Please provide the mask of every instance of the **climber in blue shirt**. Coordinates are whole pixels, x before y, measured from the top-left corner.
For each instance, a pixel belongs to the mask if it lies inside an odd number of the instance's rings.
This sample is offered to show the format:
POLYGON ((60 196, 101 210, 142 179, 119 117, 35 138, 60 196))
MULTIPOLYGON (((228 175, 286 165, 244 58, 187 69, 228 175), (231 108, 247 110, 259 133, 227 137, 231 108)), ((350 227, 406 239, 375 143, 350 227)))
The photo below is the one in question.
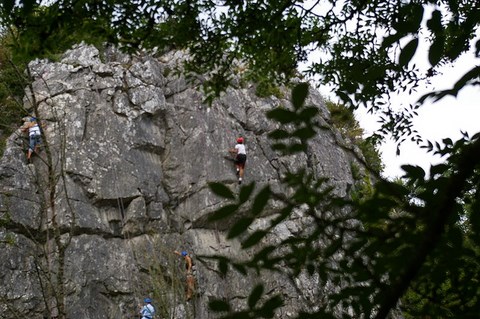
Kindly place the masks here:
POLYGON ((140 314, 142 315, 141 319, 151 319, 154 317, 155 311, 155 310, 152 304, 151 305, 152 300, 149 298, 145 298, 144 301, 145 304, 144 305, 141 309, 140 314))

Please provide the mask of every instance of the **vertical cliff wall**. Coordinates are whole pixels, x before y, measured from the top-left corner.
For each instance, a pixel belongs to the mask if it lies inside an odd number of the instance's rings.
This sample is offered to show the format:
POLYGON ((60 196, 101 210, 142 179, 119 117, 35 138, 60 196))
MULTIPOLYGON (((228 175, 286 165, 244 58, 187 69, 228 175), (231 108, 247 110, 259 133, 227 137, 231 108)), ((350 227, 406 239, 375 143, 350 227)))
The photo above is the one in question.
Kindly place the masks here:
MULTIPOLYGON (((222 182, 236 192, 239 188, 232 162, 225 157, 239 135, 245 136, 248 155, 245 183, 255 181, 260 186, 270 184, 272 188, 281 191, 280 177, 286 172, 305 165, 318 176, 328 177, 339 195, 353 183, 351 168, 354 158, 352 149, 348 148, 328 122, 329 115, 318 92, 311 90, 308 102, 321 110, 318 120, 323 128, 311 142, 308 154, 284 157, 273 151, 267 135, 276 125, 265 118, 265 111, 281 106, 289 107, 288 90, 284 98, 257 98, 251 85, 230 89, 210 106, 203 104, 204 96, 199 89, 202 79, 188 84, 177 63, 186 57, 183 52, 173 52, 160 56, 127 56, 111 49, 101 53, 93 46, 79 45, 63 55, 58 62, 34 61, 29 66, 34 82, 26 91, 25 106, 46 123, 41 151, 28 165, 25 159, 25 136, 20 130, 9 138, 6 152, 0 162, 0 244, 2 252, 0 263, 0 318, 44 318, 65 312, 68 318, 132 318, 138 310, 138 303, 147 295, 153 299, 159 313, 168 318, 213 318, 207 307, 208 301, 217 296, 241 306, 259 278, 253 275, 245 277, 233 271, 223 278, 214 262, 198 260, 195 256, 224 254, 240 259, 249 253, 240 249, 238 242, 225 240, 226 223, 207 223, 207 217, 224 202, 208 190, 208 182, 222 182), (183 297, 184 277, 182 260, 173 254, 174 250, 187 250, 194 257, 198 284, 195 298, 187 303, 183 297)), ((294 282, 274 272, 263 276, 268 294, 281 293, 286 301, 277 318, 288 318, 297 310, 307 307, 320 298, 324 287, 317 277, 299 276, 294 282)), ((293 235, 309 220, 298 213, 286 223, 279 225, 267 240, 273 241, 293 235)), ((269 207, 262 224, 275 208, 269 207)))

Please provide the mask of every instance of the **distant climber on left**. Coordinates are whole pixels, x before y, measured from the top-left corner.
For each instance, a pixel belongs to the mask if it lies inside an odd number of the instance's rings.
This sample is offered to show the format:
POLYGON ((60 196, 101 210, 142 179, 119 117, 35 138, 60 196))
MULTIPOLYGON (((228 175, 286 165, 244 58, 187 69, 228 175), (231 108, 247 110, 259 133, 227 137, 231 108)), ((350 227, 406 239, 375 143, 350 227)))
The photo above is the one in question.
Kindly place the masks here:
POLYGON ((33 152, 37 153, 38 151, 39 144, 41 144, 41 128, 39 123, 35 117, 31 117, 30 120, 21 127, 22 131, 27 132, 28 130, 29 140, 29 145, 27 153, 27 160, 30 161, 33 152))

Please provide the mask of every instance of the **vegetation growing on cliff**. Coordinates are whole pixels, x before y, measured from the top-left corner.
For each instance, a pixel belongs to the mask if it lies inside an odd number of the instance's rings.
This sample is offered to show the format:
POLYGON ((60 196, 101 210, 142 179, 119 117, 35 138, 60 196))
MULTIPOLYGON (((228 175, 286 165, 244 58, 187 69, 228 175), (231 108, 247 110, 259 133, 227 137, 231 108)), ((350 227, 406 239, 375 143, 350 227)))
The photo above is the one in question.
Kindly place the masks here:
POLYGON ((21 118, 27 114, 22 105, 22 100, 24 93, 24 89, 27 83, 23 72, 26 64, 25 61, 14 60, 10 46, 11 38, 6 35, 0 36, 0 115, 0 157, 3 153, 6 138, 18 128, 21 118))
POLYGON ((383 171, 384 166, 377 148, 377 145, 370 139, 364 137, 364 131, 356 119, 353 111, 342 104, 327 100, 325 104, 329 110, 334 124, 340 131, 344 137, 350 140, 358 146, 362 152, 366 162, 373 171, 379 174, 383 171))

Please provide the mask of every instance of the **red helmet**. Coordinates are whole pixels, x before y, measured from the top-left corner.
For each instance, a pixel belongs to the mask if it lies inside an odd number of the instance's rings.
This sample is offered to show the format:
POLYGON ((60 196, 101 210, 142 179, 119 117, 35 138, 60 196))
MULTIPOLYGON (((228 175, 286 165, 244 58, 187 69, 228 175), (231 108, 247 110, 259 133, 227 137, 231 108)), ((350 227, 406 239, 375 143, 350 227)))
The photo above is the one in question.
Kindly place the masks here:
POLYGON ((238 139, 237 137, 237 143, 242 144, 244 142, 244 138, 243 137, 239 137, 238 139))

